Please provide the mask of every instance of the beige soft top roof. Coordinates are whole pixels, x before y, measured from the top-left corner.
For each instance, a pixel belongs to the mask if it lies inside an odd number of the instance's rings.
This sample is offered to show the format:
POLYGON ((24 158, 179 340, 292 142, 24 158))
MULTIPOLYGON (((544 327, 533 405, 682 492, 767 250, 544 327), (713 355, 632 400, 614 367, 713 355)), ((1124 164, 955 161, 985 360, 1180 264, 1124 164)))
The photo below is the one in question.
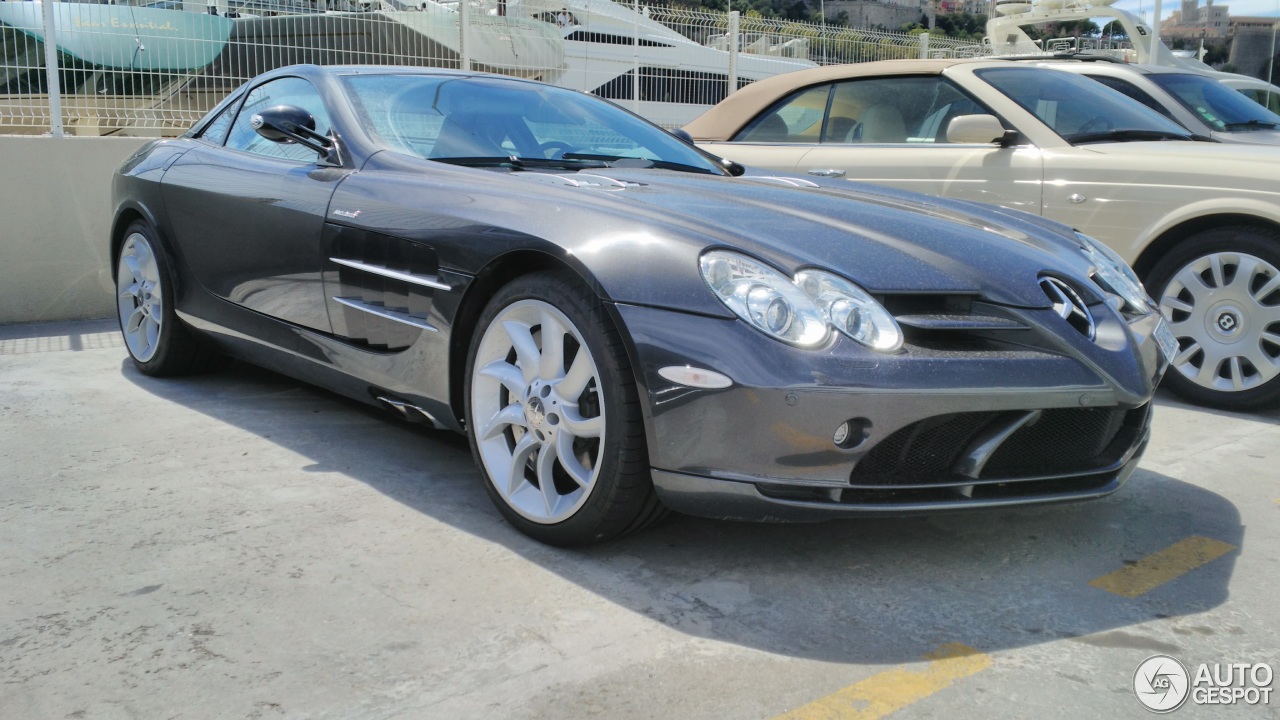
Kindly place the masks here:
POLYGON ((963 63, 992 62, 989 58, 972 59, 925 59, 893 60, 825 66, 781 74, 757 81, 740 89, 682 128, 698 141, 725 141, 760 112, 796 89, 838 80, 879 75, 940 74, 947 68, 963 63))

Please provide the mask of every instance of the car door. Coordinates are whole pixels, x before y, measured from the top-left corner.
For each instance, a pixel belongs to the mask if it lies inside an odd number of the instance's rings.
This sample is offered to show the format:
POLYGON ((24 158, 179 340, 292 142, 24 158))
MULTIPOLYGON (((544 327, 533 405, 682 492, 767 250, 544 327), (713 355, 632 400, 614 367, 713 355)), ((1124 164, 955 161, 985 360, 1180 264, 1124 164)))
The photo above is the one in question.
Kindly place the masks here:
POLYGON ((947 125, 957 116, 990 112, 944 77, 932 75, 854 79, 803 89, 784 99, 746 125, 729 143, 704 143, 706 149, 752 167, 871 182, 934 195, 993 203, 1037 213, 1041 212, 1042 159, 1035 146, 999 147, 994 144, 956 144, 947 140, 947 125))
POLYGON ((282 76, 250 90, 224 137, 203 136, 206 141, 182 156, 164 175, 162 186, 170 222, 191 272, 208 291, 243 307, 302 326, 327 332, 332 328, 326 306, 322 278, 322 233, 328 204, 337 184, 351 172, 350 168, 318 166, 316 153, 298 144, 270 142, 251 127, 251 117, 263 109, 279 105, 300 106, 314 116, 318 133, 330 133, 330 119, 320 93, 308 80, 282 76))

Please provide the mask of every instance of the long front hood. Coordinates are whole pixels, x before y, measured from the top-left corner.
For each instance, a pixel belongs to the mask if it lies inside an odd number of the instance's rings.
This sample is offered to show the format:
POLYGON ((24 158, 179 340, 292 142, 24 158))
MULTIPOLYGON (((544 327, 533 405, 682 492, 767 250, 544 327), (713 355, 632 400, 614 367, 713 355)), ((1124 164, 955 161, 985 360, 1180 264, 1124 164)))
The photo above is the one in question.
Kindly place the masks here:
MULTIPOLYGON (((841 181, 821 187, 805 180, 750 176, 727 178, 663 171, 613 170, 600 173, 626 185, 605 190, 590 183, 560 191, 576 195, 575 201, 632 215, 638 223, 666 225, 661 231, 717 246, 730 246, 759 257, 789 273, 806 266, 824 267, 849 277, 872 292, 950 292, 980 294, 994 302, 1027 307, 1048 306, 1037 280, 1047 269, 1084 278, 1089 269, 1074 246, 1068 228, 1015 212, 841 181)), ((522 175, 536 185, 554 182, 553 178, 522 175)))

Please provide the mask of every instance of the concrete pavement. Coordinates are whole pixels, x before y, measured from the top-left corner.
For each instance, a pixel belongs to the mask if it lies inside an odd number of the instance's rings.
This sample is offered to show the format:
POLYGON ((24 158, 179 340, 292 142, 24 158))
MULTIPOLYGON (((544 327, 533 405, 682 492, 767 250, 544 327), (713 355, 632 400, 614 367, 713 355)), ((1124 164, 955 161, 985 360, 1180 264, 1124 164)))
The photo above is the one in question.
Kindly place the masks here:
MULTIPOLYGON (((482 490, 465 442, 241 363, 198 379, 154 380, 134 372, 110 322, 0 327, 0 718, 611 718, 935 717, 966 718, 1146 718, 1132 691, 1134 670, 1148 655, 1171 654, 1193 670, 1198 663, 1266 662, 1280 671, 1280 481, 1280 412, 1236 416, 1200 410, 1160 397, 1153 442, 1139 472, 1116 496, 1091 503, 959 516, 768 526, 677 518, 637 536, 587 550, 567 551, 534 545, 504 523, 482 490)), ((1280 717, 1280 697, 1267 706, 1182 706, 1175 717, 1280 717)))

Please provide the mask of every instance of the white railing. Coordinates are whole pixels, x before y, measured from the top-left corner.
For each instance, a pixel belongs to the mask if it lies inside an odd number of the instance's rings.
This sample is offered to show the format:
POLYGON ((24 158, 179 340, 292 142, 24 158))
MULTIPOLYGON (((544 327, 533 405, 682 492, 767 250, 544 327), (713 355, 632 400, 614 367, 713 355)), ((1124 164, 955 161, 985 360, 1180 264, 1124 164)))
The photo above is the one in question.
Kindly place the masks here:
POLYGON ((945 38, 849 28, 604 0, 378 0, 163 0, 144 5, 0 1, 0 133, 95 135, 178 135, 234 88, 260 72, 292 63, 405 65, 471 69, 528 77, 602 94, 669 126, 679 124, 732 90, 762 77, 813 65, 914 57, 951 57, 983 54, 980 45, 945 38), (659 106, 679 107, 679 113, 664 115, 659 106), (662 60, 664 53, 678 53, 681 61, 662 60))

